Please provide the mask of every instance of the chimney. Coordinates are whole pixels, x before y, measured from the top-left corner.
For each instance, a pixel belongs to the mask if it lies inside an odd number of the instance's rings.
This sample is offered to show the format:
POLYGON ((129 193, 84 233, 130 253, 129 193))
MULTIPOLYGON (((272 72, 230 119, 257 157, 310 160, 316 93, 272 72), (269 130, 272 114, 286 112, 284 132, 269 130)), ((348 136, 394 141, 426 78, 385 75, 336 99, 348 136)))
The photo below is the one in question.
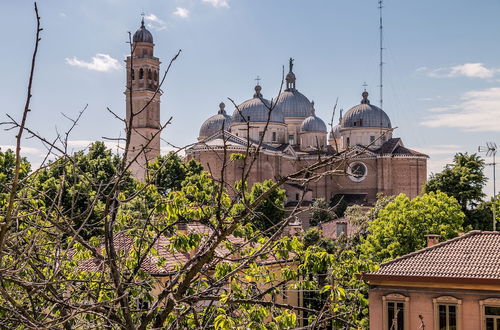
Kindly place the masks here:
POLYGON ((187 222, 183 221, 180 221, 177 225, 177 233, 187 235, 188 233, 188 226, 187 222))
POLYGON ((439 243, 439 241, 440 235, 434 234, 427 234, 429 235, 425 235, 425 236, 427 240, 427 247, 430 247, 435 245, 439 243))

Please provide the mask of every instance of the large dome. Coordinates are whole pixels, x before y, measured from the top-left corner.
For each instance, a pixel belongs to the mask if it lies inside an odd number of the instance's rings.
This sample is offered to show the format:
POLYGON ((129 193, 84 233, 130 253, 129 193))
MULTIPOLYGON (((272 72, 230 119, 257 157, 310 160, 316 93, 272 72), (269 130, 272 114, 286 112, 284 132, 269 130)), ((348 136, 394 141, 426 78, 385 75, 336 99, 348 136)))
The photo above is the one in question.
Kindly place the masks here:
POLYGON ((282 110, 284 117, 296 117, 305 118, 309 116, 312 110, 312 105, 308 98, 299 92, 295 89, 290 89, 282 92, 279 96, 277 102, 277 106, 282 110))
POLYGON ((326 125, 323 120, 316 116, 315 114, 314 107, 311 114, 311 115, 305 119, 302 123, 300 127, 300 132, 322 132, 326 133, 327 129, 326 125))
POLYGON ((375 127, 392 128, 390 119, 386 113, 381 109, 373 105, 371 105, 368 99, 368 93, 363 91, 363 98, 360 104, 354 107, 347 111, 342 119, 341 124, 341 128, 366 127, 375 127))
POLYGON ((277 105, 272 105, 274 106, 271 112, 270 119, 269 116, 269 109, 271 106, 271 102, 263 98, 261 92, 261 87, 256 85, 255 89, 256 93, 255 93, 253 98, 245 101, 236 108, 233 113, 232 118, 232 123, 258 122, 268 122, 268 117, 270 122, 284 123, 284 119, 283 114, 281 110, 277 105))
POLYGON ((227 115, 226 111, 224 110, 225 104, 221 102, 219 106, 219 110, 217 114, 212 116, 205 121, 202 125, 199 132, 199 137, 202 138, 210 137, 223 129, 228 130, 231 123, 231 116, 227 115))
POLYGON ((144 19, 142 19, 141 26, 134 34, 133 37, 133 42, 140 42, 153 43, 153 37, 151 33, 146 29, 144 23, 144 19))

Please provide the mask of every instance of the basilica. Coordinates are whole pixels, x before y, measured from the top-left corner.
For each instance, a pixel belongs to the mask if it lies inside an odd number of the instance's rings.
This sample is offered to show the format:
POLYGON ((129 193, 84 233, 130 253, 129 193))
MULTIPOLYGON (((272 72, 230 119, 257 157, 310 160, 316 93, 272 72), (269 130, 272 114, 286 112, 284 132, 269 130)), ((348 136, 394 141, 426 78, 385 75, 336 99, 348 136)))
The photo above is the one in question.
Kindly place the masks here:
MULTIPOLYGON (((362 94, 360 104, 354 106, 344 114, 341 113, 338 124, 329 129, 323 120, 316 115, 314 105, 297 87, 297 78, 293 70, 293 59, 290 59, 289 71, 286 77, 286 88, 277 98, 275 102, 264 98, 261 85, 255 86, 253 97, 236 106, 231 116, 226 112, 225 103, 220 103, 218 112, 201 124, 197 143, 187 150, 188 157, 196 159, 216 177, 221 173, 221 153, 242 153, 250 146, 258 151, 257 160, 250 170, 249 183, 272 179, 276 180, 310 165, 322 158, 342 154, 347 163, 345 167, 345 175, 327 175, 304 186, 291 181, 285 185, 287 196, 287 205, 294 205, 300 200, 307 204, 320 197, 330 201, 341 198, 350 203, 369 205, 375 201, 377 194, 393 195, 403 193, 412 198, 419 194, 426 179, 427 171, 427 156, 404 146, 402 139, 393 136, 393 130, 390 118, 382 109, 370 103, 369 95, 365 90, 362 94)), ((226 167, 225 182, 236 182, 241 176, 241 166, 236 161, 226 167)))
MULTIPOLYGON (((340 155, 345 165, 342 175, 324 175, 306 185, 290 182, 285 183, 288 207, 301 201, 306 204, 319 197, 329 201, 342 199, 348 203, 371 205, 376 199, 377 194, 393 195, 403 193, 412 198, 420 193, 427 176, 427 156, 406 147, 401 139, 393 136, 393 128, 389 117, 382 109, 370 103, 368 91, 361 94, 361 102, 340 116, 338 124, 330 128, 316 115, 314 103, 298 90, 296 75, 293 70, 293 60, 290 59, 285 88, 274 101, 266 99, 259 84, 254 89, 253 96, 235 107, 231 115, 227 112, 225 104, 221 103, 217 112, 201 125, 197 142, 186 150, 187 159, 197 159, 217 180, 223 174, 225 183, 232 184, 241 178, 242 164, 238 161, 223 162, 224 157, 230 158, 231 154, 249 151, 257 158, 250 168, 249 184, 270 179, 276 180, 298 171, 326 157, 340 155), (221 168, 226 163, 225 171, 221 168)), ((133 54, 126 59, 127 69, 127 88, 125 92, 127 107, 127 122, 131 121, 131 143, 127 155, 132 173, 139 179, 145 179, 147 163, 154 160, 160 153, 160 99, 159 80, 160 60, 154 56, 153 36, 146 28, 143 21, 141 26, 133 36, 133 54)), ((332 170, 338 164, 332 164, 327 170, 332 170)))

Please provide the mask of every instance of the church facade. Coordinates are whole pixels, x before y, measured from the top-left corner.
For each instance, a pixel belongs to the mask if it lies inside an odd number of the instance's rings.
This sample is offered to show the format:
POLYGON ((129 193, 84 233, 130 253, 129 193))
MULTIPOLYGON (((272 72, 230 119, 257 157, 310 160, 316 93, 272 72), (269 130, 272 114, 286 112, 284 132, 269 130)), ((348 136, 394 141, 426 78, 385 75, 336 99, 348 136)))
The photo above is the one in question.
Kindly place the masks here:
MULTIPOLYGON (((412 198, 420 193, 427 176, 427 162, 428 156, 406 147, 401 139, 393 136, 393 128, 389 117, 383 110, 371 104, 366 91, 363 92, 361 102, 340 116, 339 123, 329 130, 323 120, 316 115, 314 105, 306 96, 299 92, 296 86, 296 77, 293 71, 293 60, 290 59, 289 72, 286 77, 286 89, 273 101, 265 99, 261 93, 262 87, 257 84, 253 97, 236 106, 231 116, 228 114, 223 103, 219 105, 218 113, 206 120, 201 126, 197 143, 186 151, 188 157, 198 160, 216 179, 220 179, 224 154, 229 158, 232 153, 245 153, 247 148, 256 153, 256 160, 250 170, 249 185, 268 179, 276 180, 302 169, 326 157, 341 155, 338 161, 323 170, 341 169, 345 175, 326 175, 304 186, 293 182, 286 183, 284 187, 287 193, 287 205, 292 206, 301 200, 306 204, 311 202, 316 198, 324 198, 328 201, 344 199, 348 203, 371 205, 376 199, 377 194, 393 195, 403 193, 412 198)), ((229 183, 233 183, 241 178, 242 164, 235 160, 227 162, 224 180, 229 183)))
MULTIPOLYGON (((229 159, 233 153, 245 153, 248 149, 256 155, 256 160, 250 170, 249 185, 269 179, 276 180, 305 168, 321 159, 338 155, 340 160, 331 164, 324 171, 339 169, 343 171, 343 175, 326 175, 305 185, 301 185, 296 182, 287 182, 284 187, 287 193, 287 205, 293 205, 301 200, 306 204, 319 197, 328 200, 343 199, 349 203, 370 204, 375 201, 377 194, 393 195, 403 193, 412 198, 420 194, 427 175, 427 156, 406 147, 401 139, 393 136, 392 124, 388 115, 381 109, 371 104, 367 92, 363 92, 361 102, 340 116, 338 125, 328 129, 324 121, 316 115, 314 105, 306 96, 299 92, 296 85, 297 79, 293 70, 293 60, 290 58, 289 71, 286 77, 286 87, 274 101, 267 100, 262 94, 262 87, 257 83, 252 97, 235 107, 231 116, 227 113, 224 103, 220 103, 218 113, 209 118, 201 125, 197 143, 186 150, 187 159, 197 159, 216 179, 220 179, 224 155, 228 158, 224 181, 231 184, 241 179, 242 171, 241 161, 229 159)), ((143 181, 147 174, 147 164, 160 155, 160 97, 159 80, 160 60, 154 56, 153 36, 141 22, 141 27, 133 34, 132 55, 126 58, 127 81, 126 98, 126 113, 127 125, 131 124, 129 145, 127 157, 132 175, 143 181)))

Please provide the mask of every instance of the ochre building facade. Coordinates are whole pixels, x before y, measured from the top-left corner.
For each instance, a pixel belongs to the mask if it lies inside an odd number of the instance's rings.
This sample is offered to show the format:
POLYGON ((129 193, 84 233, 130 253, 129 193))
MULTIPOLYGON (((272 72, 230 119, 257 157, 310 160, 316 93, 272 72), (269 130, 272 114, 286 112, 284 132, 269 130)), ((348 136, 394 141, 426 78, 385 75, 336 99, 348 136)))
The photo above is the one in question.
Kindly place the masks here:
POLYGON ((345 172, 345 175, 327 175, 316 181, 311 181, 304 187, 292 181, 285 185, 288 206, 298 201, 310 202, 316 198, 323 198, 327 200, 342 198, 348 202, 368 205, 374 202, 378 193, 389 195, 404 193, 412 199, 420 193, 427 176, 427 156, 406 147, 401 139, 393 136, 392 124, 387 114, 381 109, 371 104, 366 91, 363 92, 361 102, 340 116, 339 123, 328 131, 325 122, 315 114, 314 103, 296 89, 296 77, 293 71, 293 60, 290 59, 289 72, 286 77, 286 88, 274 102, 264 99, 261 86, 257 84, 253 97, 235 107, 232 116, 227 114, 224 103, 220 103, 218 113, 205 121, 201 127, 197 143, 187 150, 187 157, 197 159, 215 178, 220 179, 225 153, 227 167, 224 173, 224 180, 231 184, 242 178, 242 160, 228 161, 232 153, 246 153, 249 149, 256 158, 248 177, 249 184, 269 179, 275 180, 296 172, 322 159, 338 155, 338 160, 322 171, 337 169, 345 172))

